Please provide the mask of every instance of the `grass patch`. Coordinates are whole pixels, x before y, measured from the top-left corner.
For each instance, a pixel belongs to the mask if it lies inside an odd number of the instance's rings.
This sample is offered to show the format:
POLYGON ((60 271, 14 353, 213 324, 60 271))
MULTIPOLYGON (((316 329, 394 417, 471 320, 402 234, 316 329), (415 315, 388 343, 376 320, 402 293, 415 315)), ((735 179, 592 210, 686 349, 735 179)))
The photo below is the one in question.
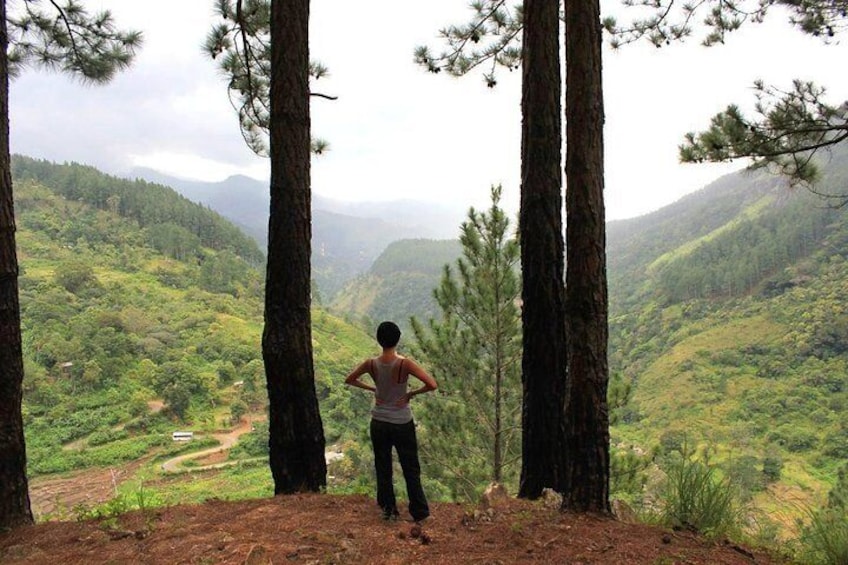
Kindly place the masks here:
POLYGON ((848 515, 844 509, 834 508, 808 511, 809 522, 801 528, 799 557, 802 563, 813 565, 843 565, 848 563, 848 515))
POLYGON ((684 456, 672 458, 666 468, 666 481, 660 492, 660 508, 657 521, 667 526, 698 532, 712 538, 740 536, 743 515, 737 497, 737 490, 730 480, 719 476, 716 469, 707 462, 694 459, 685 449, 684 456))

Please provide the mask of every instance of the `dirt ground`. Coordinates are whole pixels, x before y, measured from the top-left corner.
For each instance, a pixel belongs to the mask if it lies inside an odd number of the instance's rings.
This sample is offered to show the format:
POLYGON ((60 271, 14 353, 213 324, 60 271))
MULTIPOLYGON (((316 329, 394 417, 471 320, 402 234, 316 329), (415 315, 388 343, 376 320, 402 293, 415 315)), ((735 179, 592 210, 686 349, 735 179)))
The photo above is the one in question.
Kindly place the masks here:
POLYGON ((361 563, 386 564, 508 564, 515 563, 576 564, 722 564, 779 563, 777 559, 759 551, 753 552, 729 542, 710 542, 688 532, 676 532, 594 516, 562 514, 545 503, 503 498, 486 510, 454 504, 432 504, 432 516, 420 529, 408 522, 383 523, 373 500, 367 497, 303 494, 248 501, 210 501, 200 505, 186 505, 130 513, 111 520, 80 522, 49 522, 0 534, 0 562, 36 564, 160 563, 177 564, 361 563))
POLYGON ((132 476, 137 469, 148 462, 150 458, 146 457, 126 465, 109 469, 88 469, 67 474, 60 477, 40 477, 30 480, 29 489, 31 506, 37 521, 47 516, 63 516, 70 515, 76 505, 94 507, 115 497, 117 486, 132 476))

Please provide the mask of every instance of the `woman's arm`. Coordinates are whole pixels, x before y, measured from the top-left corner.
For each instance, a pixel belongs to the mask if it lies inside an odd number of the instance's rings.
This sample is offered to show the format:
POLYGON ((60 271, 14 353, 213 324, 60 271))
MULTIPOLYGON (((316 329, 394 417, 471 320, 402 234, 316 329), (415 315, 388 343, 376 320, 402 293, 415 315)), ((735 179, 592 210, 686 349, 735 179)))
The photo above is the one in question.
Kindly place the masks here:
POLYGON ((414 376, 423 383, 423 386, 418 389, 408 392, 405 397, 407 402, 415 396, 437 390, 438 385, 435 379, 425 370, 412 360, 407 358, 404 363, 404 371, 409 375, 414 376))
POLYGON ((366 374, 373 377, 370 372, 372 361, 370 359, 363 362, 349 373, 345 379, 345 384, 373 392, 376 392, 376 387, 360 381, 360 377, 366 374))

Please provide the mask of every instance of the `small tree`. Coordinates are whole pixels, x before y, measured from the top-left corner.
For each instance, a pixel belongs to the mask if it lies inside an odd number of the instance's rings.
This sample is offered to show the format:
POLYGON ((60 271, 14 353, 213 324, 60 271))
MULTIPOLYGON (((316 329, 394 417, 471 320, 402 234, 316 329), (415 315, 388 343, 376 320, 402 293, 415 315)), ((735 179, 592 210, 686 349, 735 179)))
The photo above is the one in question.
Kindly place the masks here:
POLYGON ((75 261, 58 266, 54 274, 54 278, 55 282, 69 292, 76 294, 80 291, 90 286, 96 285, 97 281, 93 268, 88 264, 81 261, 75 261))
POLYGON ((517 303, 520 295, 520 278, 517 270, 519 255, 518 243, 511 234, 509 221, 499 204, 502 189, 499 185, 491 190, 492 206, 482 215, 472 208, 461 228, 462 257, 456 261, 456 274, 446 264, 440 286, 433 291, 441 312, 441 320, 430 319, 426 328, 413 317, 411 321, 418 350, 428 365, 440 379, 440 388, 444 396, 440 402, 428 404, 422 415, 423 426, 428 432, 428 459, 445 472, 439 473, 455 495, 469 498, 489 482, 515 481, 515 465, 520 453, 520 411, 521 405, 520 360, 521 351, 520 316, 517 303))

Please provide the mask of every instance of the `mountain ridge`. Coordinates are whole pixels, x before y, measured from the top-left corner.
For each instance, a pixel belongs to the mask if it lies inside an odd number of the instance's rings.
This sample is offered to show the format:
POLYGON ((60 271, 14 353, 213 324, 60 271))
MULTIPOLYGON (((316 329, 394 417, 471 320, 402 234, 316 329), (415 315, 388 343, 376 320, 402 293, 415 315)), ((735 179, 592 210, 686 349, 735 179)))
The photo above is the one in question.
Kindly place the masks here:
MULTIPOLYGON (((367 270, 373 260, 393 241, 410 238, 442 238, 454 236, 457 232, 462 212, 424 201, 401 199, 389 201, 347 202, 313 194, 313 256, 313 276, 323 297, 331 299, 345 283, 367 270)), ((135 168, 126 175, 139 178, 171 187, 187 198, 209 207, 235 223, 264 247, 267 241, 269 198, 268 184, 244 175, 235 175, 219 182, 205 182, 177 178, 146 168, 135 168)))

